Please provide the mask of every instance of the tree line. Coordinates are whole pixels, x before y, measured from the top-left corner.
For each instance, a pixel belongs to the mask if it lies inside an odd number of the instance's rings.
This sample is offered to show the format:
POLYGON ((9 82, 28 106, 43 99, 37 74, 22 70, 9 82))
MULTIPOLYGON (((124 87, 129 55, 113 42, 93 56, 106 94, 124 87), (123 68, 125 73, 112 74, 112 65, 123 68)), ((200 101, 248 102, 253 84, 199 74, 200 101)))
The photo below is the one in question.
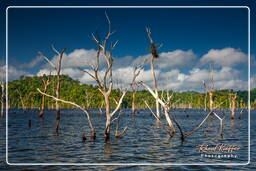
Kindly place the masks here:
MULTIPOLYGON (((44 89, 43 79, 49 76, 43 75, 45 76, 35 76, 31 77, 25 76, 20 77, 20 79, 9 82, 8 87, 8 92, 9 108, 22 108, 26 109, 33 108, 40 108, 42 103, 42 96, 37 90, 37 88, 44 89)), ((104 100, 99 91, 96 85, 81 84, 78 80, 74 80, 66 75, 61 75, 60 77, 62 84, 60 89, 61 93, 60 92, 61 99, 69 100, 74 102, 85 108, 103 108, 102 104, 104 100)), ((209 105, 209 99, 205 97, 207 93, 203 93, 192 91, 180 92, 168 91, 170 92, 158 90, 159 97, 166 96, 166 93, 173 94, 172 99, 173 103, 175 102, 172 107, 175 108, 204 108, 205 102, 205 98, 207 106, 209 105)), ((152 95, 148 91, 144 90, 137 90, 136 97, 135 108, 148 108, 145 104, 141 99, 146 100, 151 108, 155 108, 156 103, 152 95)), ((230 102, 225 99, 229 99, 229 94, 230 90, 215 90, 213 95, 214 103, 213 105, 217 105, 220 104, 219 108, 229 108, 230 102)), ((248 107, 247 101, 248 99, 248 91, 244 90, 236 91, 237 97, 236 104, 237 108, 244 108, 248 107)), ((132 91, 128 91, 125 96, 122 103, 122 108, 132 108, 132 91)), ((111 108, 114 108, 116 104, 114 99, 118 99, 121 95, 121 91, 114 89, 110 97, 110 104, 111 108)), ((57 78, 53 74, 50 79, 53 82, 50 82, 46 92, 52 95, 55 91, 54 82, 57 78)), ((45 97, 45 108, 51 109, 55 107, 55 101, 51 98, 45 97)), ((256 109, 256 89, 251 89, 251 107, 256 109)), ((71 104, 60 103, 61 108, 73 108, 71 104)))

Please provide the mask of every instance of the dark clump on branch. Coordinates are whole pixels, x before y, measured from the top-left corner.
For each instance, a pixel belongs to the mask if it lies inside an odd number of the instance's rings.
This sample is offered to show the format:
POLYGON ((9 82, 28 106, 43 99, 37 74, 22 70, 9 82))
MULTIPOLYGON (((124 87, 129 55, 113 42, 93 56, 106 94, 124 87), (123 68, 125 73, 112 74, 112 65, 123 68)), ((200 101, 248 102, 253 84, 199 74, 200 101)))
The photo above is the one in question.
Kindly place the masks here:
POLYGON ((159 54, 157 53, 157 49, 155 45, 153 44, 155 43, 151 43, 150 45, 151 51, 152 56, 155 58, 159 58, 159 54))

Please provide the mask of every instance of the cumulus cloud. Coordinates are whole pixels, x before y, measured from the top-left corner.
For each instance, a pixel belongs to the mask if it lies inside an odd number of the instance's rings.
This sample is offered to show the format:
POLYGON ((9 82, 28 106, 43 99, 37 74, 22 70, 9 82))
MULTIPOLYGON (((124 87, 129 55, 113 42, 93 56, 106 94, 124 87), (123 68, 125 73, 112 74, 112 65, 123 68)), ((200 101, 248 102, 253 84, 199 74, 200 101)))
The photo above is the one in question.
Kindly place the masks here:
MULTIPOLYGON (((196 58, 196 56, 192 50, 185 51, 181 50, 174 50, 176 51, 167 52, 163 52, 159 54, 161 56, 156 60, 155 61, 155 65, 160 68, 165 68, 183 66, 187 66, 193 64, 196 58)), ((151 55, 152 54, 146 54, 148 55, 140 56, 135 60, 134 59, 134 64, 140 64, 144 62, 145 61, 150 62, 146 60, 149 59, 151 55)))
MULTIPOLYGON (((62 68, 77 67, 84 67, 89 66, 95 64, 96 60, 95 55, 96 57, 97 51, 93 49, 88 50, 84 49, 75 49, 75 50, 68 54, 64 53, 63 55, 62 62, 62 68)), ((53 64, 57 64, 59 59, 57 58, 60 58, 56 55, 57 56, 53 56, 53 59, 52 57, 51 61, 53 64)), ((101 54, 100 56, 100 64, 104 63, 103 62, 103 59, 101 54)))
POLYGON ((21 68, 32 68, 36 66, 42 62, 44 60, 42 56, 38 55, 40 56, 36 56, 36 58, 34 58, 31 62, 24 64, 19 65, 18 67, 21 68))
MULTIPOLYGON (((9 65, 8 68, 8 81, 16 80, 20 78, 20 76, 31 76, 33 75, 25 71, 21 70, 18 69, 14 67, 9 65)), ((5 81, 6 77, 6 65, 2 65, 4 66, 0 66, 0 79, 1 81, 5 81)))
MULTIPOLYGON (((186 91, 188 90, 203 91, 202 84, 203 79, 206 83, 209 79, 210 74, 208 69, 203 69, 192 65, 196 58, 196 56, 192 50, 184 51, 180 50, 176 50, 171 52, 164 52, 160 54, 160 58, 156 60, 156 66, 155 70, 158 81, 159 89, 169 89, 177 91, 186 91), (178 69, 178 66, 185 66, 190 65, 185 71, 178 69)), ((235 64, 239 61, 243 61, 247 56, 238 50, 231 48, 226 48, 222 50, 211 50, 205 55, 203 57, 200 62, 208 62, 213 59, 219 62, 226 56, 232 55, 236 57, 213 71, 213 75, 216 89, 247 89, 247 80, 243 79, 242 71, 236 69, 231 66, 235 64), (219 58, 222 54, 222 58, 219 58)), ((79 70, 78 67, 83 67, 89 63, 93 64, 96 54, 96 50, 77 49, 72 52, 64 55, 61 73, 67 75, 68 75, 74 79, 86 84, 96 84, 96 82, 87 74, 79 70)), ((114 82, 126 87, 130 84, 132 79, 133 67, 151 56, 150 54, 135 58, 128 56, 118 58, 114 58, 113 73, 114 82)), ((153 77, 149 68, 145 67, 137 79, 143 81, 152 86, 153 86, 153 77)), ((38 75, 49 74, 50 70, 49 67, 44 67, 36 74, 38 75)), ((100 77, 102 78, 104 73, 104 59, 101 55, 101 66, 99 72, 100 77)), ((52 62, 57 62, 57 56, 52 58, 52 62)), ((92 68, 87 68, 88 71, 93 73, 92 68)), ((56 74, 54 71, 52 74, 56 74)))
POLYGON ((250 81, 250 88, 252 89, 256 88, 256 74, 252 75, 251 74, 250 81))
POLYGON ((238 64, 247 62, 248 60, 248 58, 246 54, 241 51, 237 49, 231 48, 225 48, 223 49, 213 49, 209 50, 207 54, 203 55, 204 56, 200 59, 200 63, 203 64, 205 64, 211 62, 212 62, 217 65, 222 66, 234 66, 238 64))
MULTIPOLYGON (((176 69, 169 72, 161 73, 159 79, 158 77, 159 81, 160 88, 165 89, 171 89, 177 91, 185 91, 190 90, 201 91, 203 90, 202 86, 202 82, 205 81, 207 82, 205 83, 209 83, 210 74, 208 70, 204 69, 194 68, 190 70, 188 74, 183 73, 176 69)), ((240 75, 241 73, 237 70, 233 69, 229 67, 223 67, 222 69, 218 70, 213 70, 212 74, 214 79, 215 87, 215 89, 247 89, 247 80, 243 80, 240 75)))

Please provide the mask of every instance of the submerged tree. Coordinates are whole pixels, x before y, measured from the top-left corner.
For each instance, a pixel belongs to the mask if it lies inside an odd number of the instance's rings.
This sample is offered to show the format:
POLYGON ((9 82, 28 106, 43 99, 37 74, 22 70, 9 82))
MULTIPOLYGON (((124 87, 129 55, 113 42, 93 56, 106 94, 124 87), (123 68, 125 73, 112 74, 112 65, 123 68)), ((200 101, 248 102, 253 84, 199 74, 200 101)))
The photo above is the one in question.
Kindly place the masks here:
POLYGON ((237 94, 235 93, 231 93, 233 92, 229 93, 229 96, 230 100, 229 98, 230 105, 231 119, 234 119, 235 117, 236 102, 237 94))
POLYGON ((4 115, 4 106, 5 102, 4 104, 5 98, 5 90, 4 92, 5 88, 4 83, 5 85, 5 83, 1 81, 0 83, 1 87, 1 115, 0 116, 3 117, 4 115))
MULTIPOLYGON (((50 73, 47 78, 46 80, 45 76, 46 78, 45 74, 42 79, 42 81, 44 86, 43 93, 46 93, 47 89, 48 85, 49 87, 50 81, 51 73, 50 73)), ((45 105, 45 96, 46 95, 42 94, 42 100, 40 114, 39 112, 39 117, 43 117, 44 113, 45 105)))
POLYGON ((135 95, 136 97, 136 93, 138 89, 138 86, 136 82, 136 79, 139 75, 141 71, 142 67, 140 64, 139 66, 135 66, 133 69, 133 77, 131 86, 132 92, 132 114, 135 114, 136 112, 135 99, 136 99, 135 95))
POLYGON ((90 116, 87 110, 82 107, 79 105, 73 102, 65 100, 58 98, 55 97, 50 95, 43 92, 39 89, 36 90, 43 95, 44 95, 53 99, 58 102, 60 102, 72 105, 78 108, 84 112, 87 117, 87 118, 89 125, 89 126, 91 130, 91 139, 94 140, 95 140, 96 136, 95 128, 93 126, 91 121, 90 116))
POLYGON ((209 109, 212 110, 213 108, 214 101, 213 100, 214 84, 213 74, 213 70, 211 66, 210 73, 210 82, 208 86, 205 81, 203 81, 203 85, 205 90, 206 90, 205 103, 205 109, 206 107, 206 99, 208 93, 209 99, 209 109))
POLYGON ((156 45, 154 44, 150 28, 146 28, 146 30, 150 43, 150 50, 152 57, 151 55, 150 62, 150 66, 153 77, 154 86, 154 90, 156 95, 156 115, 159 120, 160 118, 160 113, 158 97, 158 87, 157 80, 154 68, 154 60, 158 58, 159 58, 159 54, 158 54, 156 45))
MULTIPOLYGON (((56 72, 57 78, 56 82, 56 86, 55 90, 56 98, 59 99, 60 99, 60 89, 61 83, 60 76, 62 60, 64 53, 66 49, 67 48, 62 49, 60 52, 56 50, 54 46, 52 45, 51 47, 54 52, 58 55, 58 63, 56 64, 52 63, 49 59, 40 52, 40 53, 44 58, 51 66, 56 72)), ((60 105, 58 100, 57 99, 55 105, 56 115, 56 117, 55 130, 57 134, 60 126, 60 119, 61 115, 60 110, 60 105)))
POLYGON ((109 42, 110 37, 112 36, 114 32, 112 32, 111 27, 111 22, 107 14, 105 13, 107 21, 108 21, 108 31, 104 39, 102 41, 99 35, 98 34, 96 38, 92 33, 92 37, 98 48, 97 51, 95 63, 91 65, 93 72, 86 70, 81 69, 82 71, 86 73, 93 79, 97 82, 97 85, 99 90, 103 96, 104 97, 105 109, 106 116, 105 131, 105 141, 107 141, 110 139, 110 135, 111 119, 119 109, 122 103, 124 97, 127 91, 127 90, 123 91, 121 96, 115 109, 111 112, 110 107, 110 97, 113 87, 113 77, 112 73, 113 61, 113 50, 117 44, 118 42, 117 40, 115 43, 109 42), (100 64, 99 62, 101 53, 103 57, 106 64, 107 64, 106 68, 103 68, 104 72, 103 77, 99 74, 99 70, 100 64), (109 48, 107 48, 108 46, 109 44, 109 48))

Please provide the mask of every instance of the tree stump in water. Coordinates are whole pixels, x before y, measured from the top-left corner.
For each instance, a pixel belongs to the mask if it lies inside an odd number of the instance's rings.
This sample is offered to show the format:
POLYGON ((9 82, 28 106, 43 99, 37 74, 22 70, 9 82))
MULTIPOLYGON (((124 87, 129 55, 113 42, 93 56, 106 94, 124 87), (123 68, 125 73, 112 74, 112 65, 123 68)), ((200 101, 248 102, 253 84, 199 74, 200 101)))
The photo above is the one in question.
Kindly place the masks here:
POLYGON ((31 128, 32 122, 30 118, 28 124, 29 128, 31 128))

